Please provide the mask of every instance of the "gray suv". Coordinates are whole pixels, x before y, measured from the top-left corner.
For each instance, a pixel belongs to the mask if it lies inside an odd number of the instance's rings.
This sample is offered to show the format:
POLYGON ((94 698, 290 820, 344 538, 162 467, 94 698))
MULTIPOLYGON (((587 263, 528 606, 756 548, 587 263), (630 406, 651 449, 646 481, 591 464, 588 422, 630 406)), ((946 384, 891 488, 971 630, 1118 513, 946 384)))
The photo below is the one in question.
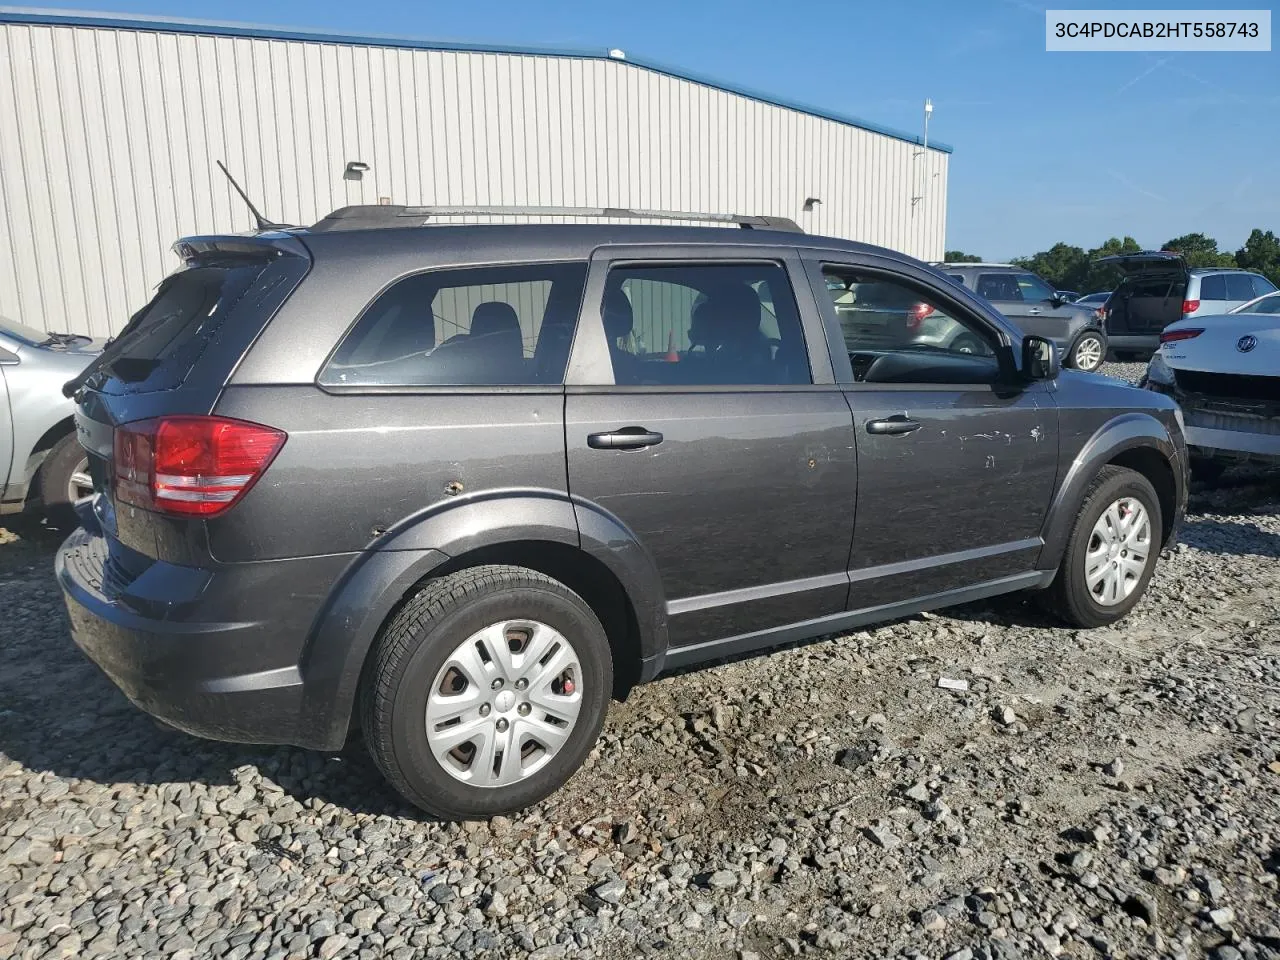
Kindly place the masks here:
POLYGON ((76 642, 137 705, 178 728, 214 739, 338 749, 358 725, 379 768, 407 799, 435 815, 460 819, 516 810, 546 797, 575 772, 595 743, 610 699, 669 670, 1016 590, 1035 590, 1064 621, 1086 629, 1119 621, 1140 599, 1185 510, 1187 454, 1174 401, 1118 382, 1059 371, 1053 343, 1020 332, 988 304, 923 263, 884 249, 803 234, 787 222, 738 217, 742 227, 578 224, 447 225, 428 208, 344 207, 310 228, 182 240, 175 247, 185 262, 85 373, 68 384, 95 491, 55 561, 76 642), (908 304, 864 338, 861 324, 844 324, 837 302, 908 304), (932 316, 959 325, 977 346, 921 342, 919 325, 932 316))
POLYGON ((1108 347, 1102 312, 1094 307, 1073 303, 1037 275, 1015 265, 975 263, 944 263, 938 265, 951 279, 991 302, 994 307, 1023 331, 1052 340, 1061 352, 1066 365, 1088 372, 1096 371, 1105 359, 1108 347))

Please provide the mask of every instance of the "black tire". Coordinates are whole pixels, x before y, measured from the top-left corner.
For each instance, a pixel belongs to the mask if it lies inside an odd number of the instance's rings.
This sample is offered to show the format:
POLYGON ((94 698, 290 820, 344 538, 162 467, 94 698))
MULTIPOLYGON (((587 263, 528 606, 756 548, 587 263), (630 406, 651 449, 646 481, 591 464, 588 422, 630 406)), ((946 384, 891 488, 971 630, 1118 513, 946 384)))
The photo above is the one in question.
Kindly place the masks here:
POLYGON ((950 351, 966 354, 979 355, 983 353, 983 344, 978 338, 971 334, 967 333, 962 333, 953 340, 949 346, 950 351))
POLYGON ((69 511, 73 502, 68 490, 72 476, 86 460, 86 454, 75 434, 71 433, 59 440, 48 453, 40 468, 39 483, 40 500, 47 512, 69 511))
POLYGON ((535 571, 517 566, 486 565, 457 572, 428 583, 386 623, 361 684, 362 734, 379 770, 407 800, 433 816, 455 821, 516 812, 538 802, 562 786, 583 763, 597 739, 604 720, 613 683, 613 664, 607 636, 597 616, 582 598, 561 583, 535 571), (457 646, 474 632, 505 619, 539 619, 570 640, 581 667, 582 705, 569 739, 539 770, 507 787, 479 787, 460 781, 442 767, 428 744, 425 721, 427 697, 438 672, 457 646))
POLYGON ((1189 466, 1192 479, 1199 482, 1211 484, 1219 480, 1226 471, 1228 464, 1220 460, 1201 457, 1191 457, 1189 466))
POLYGON ((1116 622, 1126 616, 1143 596, 1153 574, 1162 543, 1162 517, 1159 499, 1151 483, 1141 474, 1123 467, 1105 466, 1087 490, 1073 524, 1059 570, 1050 587, 1040 595, 1042 604, 1068 624, 1080 628, 1096 628, 1116 622), (1107 508, 1121 497, 1132 497, 1139 500, 1150 517, 1152 541, 1146 568, 1131 594, 1118 604, 1106 607, 1095 600, 1085 581, 1084 556, 1088 549, 1094 526, 1107 508))
POLYGON ((1105 361, 1107 349, 1106 344, 1101 335, 1095 331, 1085 331, 1076 339, 1071 348, 1067 361, 1067 366, 1087 372, 1096 372, 1105 361), (1082 344, 1097 343, 1097 361, 1090 366, 1082 366, 1078 358, 1082 344))

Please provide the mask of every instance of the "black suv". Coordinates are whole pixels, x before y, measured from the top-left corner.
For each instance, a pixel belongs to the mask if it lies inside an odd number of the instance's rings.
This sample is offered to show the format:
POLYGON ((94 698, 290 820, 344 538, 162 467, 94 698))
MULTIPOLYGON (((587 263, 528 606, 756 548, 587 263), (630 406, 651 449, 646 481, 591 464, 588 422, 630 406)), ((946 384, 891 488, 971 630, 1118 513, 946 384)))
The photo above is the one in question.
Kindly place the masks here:
POLYGON ((549 795, 582 764, 598 735, 609 699, 667 669, 1012 591, 1036 589, 1065 621, 1086 628, 1118 621, 1138 602, 1185 509, 1187 456, 1174 401, 1112 380, 1061 371, 1051 342, 1021 334, 987 303, 926 264, 884 249, 803 234, 785 222, 740 217, 743 228, 600 223, 441 225, 428 208, 343 208, 309 228, 179 241, 183 263, 82 376, 69 383, 96 493, 77 505, 83 522, 56 559, 76 642, 137 705, 178 728, 214 739, 338 749, 357 725, 384 774, 412 803, 451 819, 516 810, 549 795), (893 305, 879 329, 871 317, 841 324, 855 303, 893 305))

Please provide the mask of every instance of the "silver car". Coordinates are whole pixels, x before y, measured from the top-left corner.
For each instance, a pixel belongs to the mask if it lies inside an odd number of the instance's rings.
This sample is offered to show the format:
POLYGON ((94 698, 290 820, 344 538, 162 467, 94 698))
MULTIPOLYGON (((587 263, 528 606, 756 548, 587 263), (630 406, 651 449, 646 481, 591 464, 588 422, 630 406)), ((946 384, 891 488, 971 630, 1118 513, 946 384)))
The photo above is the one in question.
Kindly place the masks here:
POLYGON ((63 384, 77 375, 101 351, 104 341, 74 334, 50 334, 0 317, 0 514, 15 513, 40 502, 48 509, 64 506, 91 492, 92 486, 83 449, 75 438, 73 415, 74 403, 60 392, 63 384))

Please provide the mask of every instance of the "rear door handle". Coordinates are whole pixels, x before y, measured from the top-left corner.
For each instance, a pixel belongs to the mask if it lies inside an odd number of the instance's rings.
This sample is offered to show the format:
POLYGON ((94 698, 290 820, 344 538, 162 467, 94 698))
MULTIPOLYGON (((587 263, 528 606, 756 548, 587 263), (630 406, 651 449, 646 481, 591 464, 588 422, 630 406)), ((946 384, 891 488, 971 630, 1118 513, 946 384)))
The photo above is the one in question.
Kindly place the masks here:
POLYGON ((1041 311, 1040 312, 1040 308, 1034 307, 1028 309, 1028 315, 1039 315, 1041 311))
POLYGON ((645 428, 632 426, 612 432, 593 433, 587 436, 588 446, 595 449, 637 449, 657 445, 663 441, 663 435, 658 432, 650 431, 645 428))
POLYGON ((874 435, 903 435, 911 433, 922 427, 920 423, 900 414, 887 418, 867 421, 866 426, 867 432, 874 435))

